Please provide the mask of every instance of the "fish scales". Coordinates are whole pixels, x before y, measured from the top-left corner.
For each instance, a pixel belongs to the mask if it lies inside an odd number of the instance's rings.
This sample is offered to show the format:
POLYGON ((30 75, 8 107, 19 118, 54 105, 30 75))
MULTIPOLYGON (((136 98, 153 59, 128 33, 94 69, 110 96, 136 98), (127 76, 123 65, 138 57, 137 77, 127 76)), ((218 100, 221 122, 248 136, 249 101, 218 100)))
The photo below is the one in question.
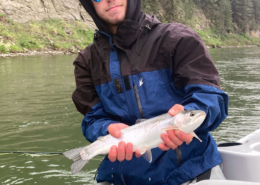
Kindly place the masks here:
POLYGON ((119 145, 117 144, 121 141, 125 141, 123 142, 127 143, 131 142, 133 144, 133 148, 134 152, 138 147, 139 144, 139 146, 146 145, 148 149, 155 148, 148 145, 154 145, 154 143, 158 143, 158 145, 162 142, 161 138, 156 136, 161 135, 161 129, 165 128, 169 123, 169 118, 173 118, 168 114, 163 114, 163 115, 150 119, 147 120, 122 130, 121 133, 121 137, 119 138, 115 138, 110 135, 105 136, 98 139, 96 145, 99 145, 96 147, 102 149, 102 153, 97 152, 97 153, 102 154, 107 154, 112 146, 115 145, 119 145), (105 148, 102 148, 106 144, 105 148), (154 142, 151 143, 150 140, 154 142), (152 139, 155 138, 157 139, 152 139))

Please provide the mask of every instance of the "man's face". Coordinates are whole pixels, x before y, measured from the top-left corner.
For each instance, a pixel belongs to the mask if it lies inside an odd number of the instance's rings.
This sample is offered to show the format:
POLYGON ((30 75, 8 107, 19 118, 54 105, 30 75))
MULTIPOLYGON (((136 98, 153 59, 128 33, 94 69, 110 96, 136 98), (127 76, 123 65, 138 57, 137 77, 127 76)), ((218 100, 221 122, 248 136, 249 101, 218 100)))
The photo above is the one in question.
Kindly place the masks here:
POLYGON ((115 26, 119 24, 125 19, 127 8, 127 0, 101 0, 99 3, 93 2, 93 5, 98 15, 103 21, 109 25, 115 26))

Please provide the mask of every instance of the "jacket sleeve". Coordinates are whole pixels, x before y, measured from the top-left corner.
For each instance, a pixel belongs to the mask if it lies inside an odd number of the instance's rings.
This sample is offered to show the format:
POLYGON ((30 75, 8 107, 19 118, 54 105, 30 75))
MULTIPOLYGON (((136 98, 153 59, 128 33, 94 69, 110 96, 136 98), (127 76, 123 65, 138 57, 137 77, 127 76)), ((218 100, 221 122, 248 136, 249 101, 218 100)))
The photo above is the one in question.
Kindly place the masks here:
POLYGON ((112 116, 107 113, 106 112, 101 102, 100 101, 93 82, 90 69, 86 62, 87 59, 83 57, 90 54, 88 47, 87 49, 81 52, 78 56, 74 62, 75 69, 74 73, 76 82, 76 89, 72 96, 73 101, 78 111, 84 115, 84 118, 82 122, 82 130, 83 134, 89 142, 94 142, 98 137, 103 136, 108 134, 107 130, 108 126, 112 123, 116 123, 118 121, 113 120, 112 116))
POLYGON ((228 95, 222 91, 219 85, 219 75, 217 70, 207 50, 200 37, 196 33, 196 32, 186 27, 179 35, 179 41, 176 47, 175 52, 173 56, 174 81, 176 88, 180 89, 184 92, 184 97, 181 103, 186 110, 202 110, 206 112, 207 116, 205 120, 201 126, 195 131, 199 132, 204 132, 211 131, 217 128, 223 120, 227 117, 228 113, 228 95))

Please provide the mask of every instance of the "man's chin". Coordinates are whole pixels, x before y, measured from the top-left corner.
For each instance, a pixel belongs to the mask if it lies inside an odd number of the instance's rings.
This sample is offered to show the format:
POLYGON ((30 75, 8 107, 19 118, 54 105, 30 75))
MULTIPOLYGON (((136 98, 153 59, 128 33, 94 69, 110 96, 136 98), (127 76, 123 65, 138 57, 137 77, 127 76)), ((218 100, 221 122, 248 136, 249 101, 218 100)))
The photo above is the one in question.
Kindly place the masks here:
POLYGON ((112 19, 110 20, 105 20, 105 22, 109 25, 113 26, 117 26, 125 19, 112 19))

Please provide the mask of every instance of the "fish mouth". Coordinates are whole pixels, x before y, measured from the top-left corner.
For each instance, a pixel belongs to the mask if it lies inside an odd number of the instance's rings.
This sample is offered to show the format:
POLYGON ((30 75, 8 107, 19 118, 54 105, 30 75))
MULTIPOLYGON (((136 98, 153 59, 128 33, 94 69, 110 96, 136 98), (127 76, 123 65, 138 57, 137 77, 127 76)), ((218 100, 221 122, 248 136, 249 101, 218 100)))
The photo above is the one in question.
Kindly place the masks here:
POLYGON ((202 116, 206 117, 206 113, 203 111, 200 116, 202 116))
POLYGON ((206 117, 206 113, 204 111, 202 112, 197 116, 196 120, 201 119, 204 121, 206 117))
POLYGON ((205 118, 206 117, 206 113, 204 111, 202 112, 197 116, 200 117, 204 117, 205 118))

